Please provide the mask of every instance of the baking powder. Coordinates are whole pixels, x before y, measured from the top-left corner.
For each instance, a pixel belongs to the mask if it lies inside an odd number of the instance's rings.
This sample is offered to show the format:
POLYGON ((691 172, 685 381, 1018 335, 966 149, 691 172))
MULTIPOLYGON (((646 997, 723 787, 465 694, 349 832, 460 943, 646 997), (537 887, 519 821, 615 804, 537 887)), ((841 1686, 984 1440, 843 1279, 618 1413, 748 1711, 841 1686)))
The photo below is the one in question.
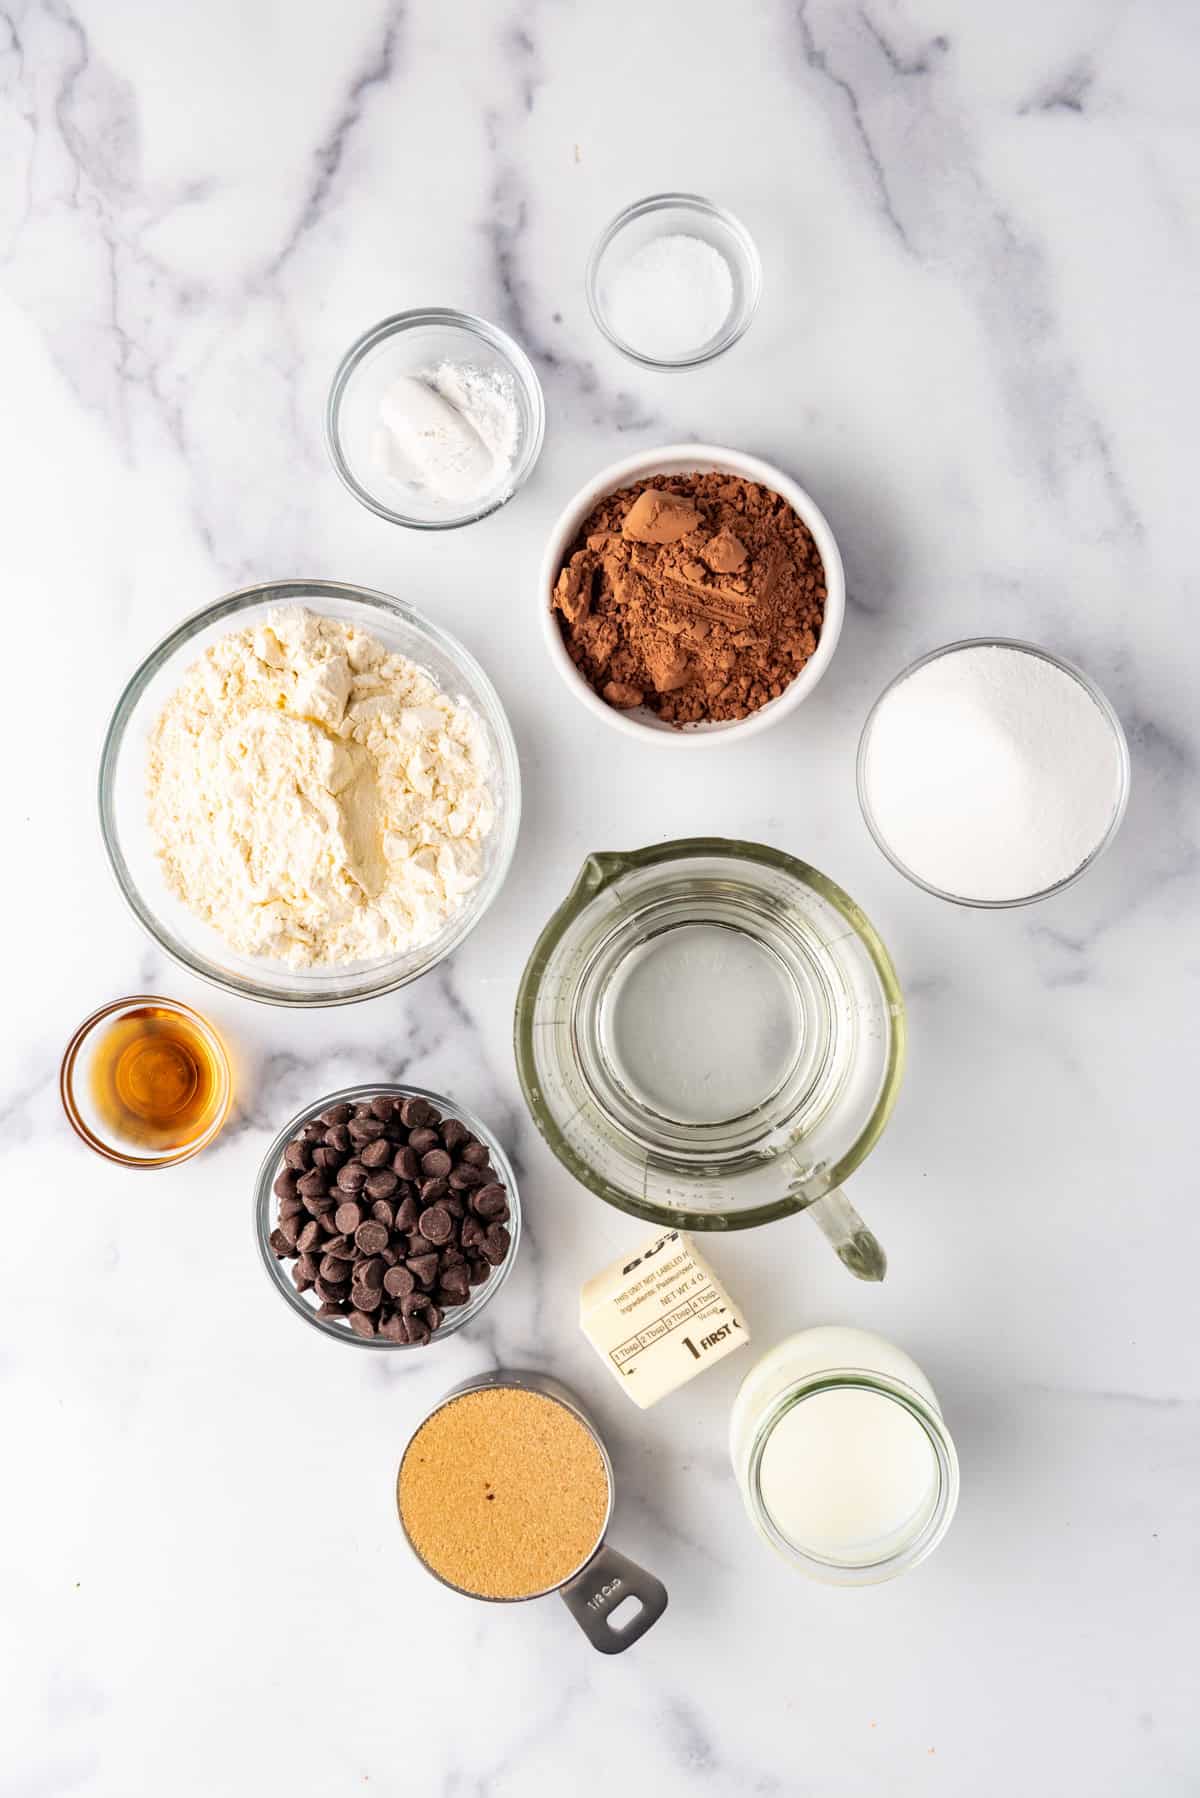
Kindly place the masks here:
POLYGON ((864 760, 864 791, 876 829, 898 861, 925 883, 955 897, 980 901, 1010 901, 1039 894, 1073 874, 1095 850, 1112 823, 1122 785, 1122 747, 1109 719, 1078 679, 1037 653, 1001 645, 968 646, 933 659, 899 682, 884 698, 871 724, 864 760))
POLYGON ((432 498, 454 504, 473 504, 505 492, 520 443, 521 419, 515 384, 506 372, 445 361, 432 370, 398 377, 382 394, 372 448, 377 467, 400 484, 420 487, 432 498))

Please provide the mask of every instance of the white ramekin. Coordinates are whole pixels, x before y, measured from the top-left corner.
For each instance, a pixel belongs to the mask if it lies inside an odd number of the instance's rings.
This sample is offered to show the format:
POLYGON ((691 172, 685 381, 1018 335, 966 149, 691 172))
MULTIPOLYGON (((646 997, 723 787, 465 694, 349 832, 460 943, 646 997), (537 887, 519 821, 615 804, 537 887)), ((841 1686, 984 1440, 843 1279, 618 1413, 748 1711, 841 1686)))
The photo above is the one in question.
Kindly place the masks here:
POLYGON ((845 606, 845 581, 840 553, 829 523, 808 493, 775 465, 741 452, 705 444, 678 444, 640 452, 609 465, 580 490, 561 513, 549 537, 541 569, 538 594, 543 634, 551 660, 575 695, 588 710, 624 734, 658 746, 692 749, 710 748, 759 733, 792 713, 814 689, 830 664, 841 632, 845 606), (601 497, 647 476, 680 474, 686 472, 722 472, 758 483, 781 495, 802 519, 812 535, 824 565, 826 586, 825 615, 816 652, 783 693, 745 718, 727 722, 674 726, 659 719, 643 707, 628 713, 608 705, 579 673, 564 646, 557 615, 552 609, 553 590, 565 556, 587 515, 601 497))

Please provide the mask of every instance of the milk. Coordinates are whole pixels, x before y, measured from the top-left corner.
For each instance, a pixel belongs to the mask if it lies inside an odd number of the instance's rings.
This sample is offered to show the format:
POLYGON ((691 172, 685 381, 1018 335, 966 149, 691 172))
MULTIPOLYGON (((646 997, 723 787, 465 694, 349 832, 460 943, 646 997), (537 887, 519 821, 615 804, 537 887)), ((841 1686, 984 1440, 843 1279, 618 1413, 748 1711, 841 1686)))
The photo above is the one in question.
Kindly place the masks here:
POLYGON ((738 1394, 731 1423, 731 1453, 748 1511, 771 1544, 815 1576, 850 1580, 886 1578, 926 1552, 949 1524, 957 1489, 956 1462, 932 1386, 912 1358, 874 1333, 825 1325, 787 1338, 758 1362, 738 1394), (898 1394, 887 1383, 900 1382, 898 1394))

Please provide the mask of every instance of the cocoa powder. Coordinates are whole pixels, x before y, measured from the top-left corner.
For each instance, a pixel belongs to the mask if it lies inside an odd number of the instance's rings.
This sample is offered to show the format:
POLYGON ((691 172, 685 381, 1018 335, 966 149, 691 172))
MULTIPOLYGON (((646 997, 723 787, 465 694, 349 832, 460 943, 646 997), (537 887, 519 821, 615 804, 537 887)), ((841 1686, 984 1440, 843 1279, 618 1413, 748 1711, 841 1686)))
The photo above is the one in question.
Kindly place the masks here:
POLYGON ((608 703, 622 710, 644 706, 674 725, 742 719, 783 692, 817 649, 826 596, 824 566, 808 529, 787 501, 764 486, 720 473, 694 473, 643 480, 603 498, 584 522, 556 582, 553 599, 566 647, 579 672, 608 703))

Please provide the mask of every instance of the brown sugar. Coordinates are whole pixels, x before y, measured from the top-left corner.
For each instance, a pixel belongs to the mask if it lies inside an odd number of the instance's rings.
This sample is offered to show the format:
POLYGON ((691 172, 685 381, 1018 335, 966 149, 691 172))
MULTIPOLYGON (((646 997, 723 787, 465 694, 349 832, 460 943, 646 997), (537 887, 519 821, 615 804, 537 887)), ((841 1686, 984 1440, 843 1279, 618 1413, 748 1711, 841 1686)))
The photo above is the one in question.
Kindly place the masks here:
POLYGON ((486 1387, 450 1400, 420 1426, 405 1451, 398 1479, 398 1508, 410 1541, 429 1568, 448 1583, 474 1596, 501 1599, 527 1598, 558 1585, 587 1560, 604 1530, 609 1501, 608 1474, 594 1435, 566 1406, 539 1392, 515 1387, 486 1387))
POLYGON ((603 498, 586 519, 559 574, 552 599, 567 650, 580 673, 608 703, 622 710, 645 706, 672 725, 742 719, 783 692, 817 649, 826 599, 825 570, 810 532, 786 499, 760 484, 710 471, 641 481, 603 498))

